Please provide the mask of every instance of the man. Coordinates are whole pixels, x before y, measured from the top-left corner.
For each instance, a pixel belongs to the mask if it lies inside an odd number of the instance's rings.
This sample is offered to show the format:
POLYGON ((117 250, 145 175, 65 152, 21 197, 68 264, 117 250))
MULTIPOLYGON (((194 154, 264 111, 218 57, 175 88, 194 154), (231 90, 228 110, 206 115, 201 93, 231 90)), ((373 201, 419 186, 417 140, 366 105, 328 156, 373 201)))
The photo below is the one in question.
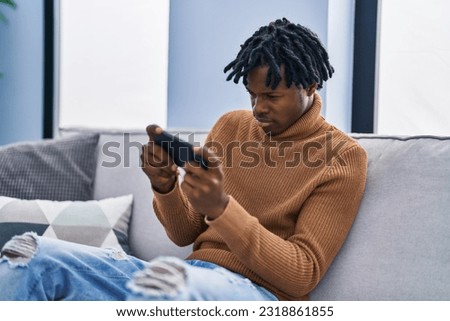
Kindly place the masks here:
MULTIPOLYGON (((51 241, 32 235, 21 236, 35 248, 39 242, 40 251, 28 264, 28 269, 42 269, 51 260, 56 267, 68 266, 77 272, 57 280, 37 280, 23 271, 10 276, 0 265, 0 280, 13 277, 18 286, 10 293, 11 298, 30 293, 26 289, 30 283, 37 284, 34 298, 84 299, 88 298, 167 300, 304 300, 322 278, 342 245, 354 220, 365 186, 367 159, 364 150, 352 139, 326 122, 320 114, 322 102, 317 90, 333 73, 327 54, 316 35, 307 28, 282 19, 261 28, 243 44, 236 58, 224 69, 237 84, 241 77, 251 99, 252 111, 233 111, 222 116, 209 133, 204 147, 197 150, 209 165, 208 170, 189 162, 184 167, 185 176, 180 180, 179 170, 167 154, 154 143, 154 137, 162 130, 156 126, 148 126, 149 143, 143 147, 142 159, 143 170, 149 178, 154 192, 154 208, 169 237, 178 245, 194 244, 192 254, 185 260, 163 256, 149 263, 130 257, 125 260, 111 260, 102 249, 70 248, 72 258, 64 254, 64 245, 50 246, 51 241), (71 283, 76 286, 61 287, 71 283)), ((14 254, 4 249, 3 256, 12 261, 14 254)))
MULTIPOLYGON (((194 244, 194 250, 188 259, 211 262, 244 276, 282 299, 305 299, 324 274, 343 242, 355 217, 364 188, 366 173, 366 156, 364 151, 350 138, 330 125, 320 116, 321 100, 316 91, 333 73, 327 54, 315 34, 306 28, 283 19, 261 28, 245 42, 237 56, 224 70, 231 71, 228 77, 237 83, 241 77, 250 95, 253 111, 236 111, 224 115, 210 132, 205 145, 215 147, 217 155, 203 148, 200 152, 208 160, 219 158, 223 166, 214 166, 210 171, 188 163, 183 183, 177 185, 177 169, 159 148, 145 148, 144 153, 150 161, 144 168, 155 191, 154 208, 172 241, 180 245, 194 244), (333 155, 327 155, 329 145, 342 147, 333 155), (159 168, 154 164, 170 164, 159 168)), ((149 133, 151 138, 157 129, 151 126, 149 133)))

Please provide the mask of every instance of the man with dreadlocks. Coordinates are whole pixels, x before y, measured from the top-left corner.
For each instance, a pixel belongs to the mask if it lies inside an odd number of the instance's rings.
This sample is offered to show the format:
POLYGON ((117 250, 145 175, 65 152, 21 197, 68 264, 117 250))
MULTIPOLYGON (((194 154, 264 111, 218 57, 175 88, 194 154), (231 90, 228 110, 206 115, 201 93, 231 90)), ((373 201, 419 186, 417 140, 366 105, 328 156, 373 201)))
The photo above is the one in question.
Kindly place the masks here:
MULTIPOLYGON (((179 245, 195 244, 193 252, 188 258, 188 264, 206 269, 232 272, 239 274, 228 286, 217 281, 218 276, 205 277, 206 283, 214 279, 212 292, 201 285, 196 288, 215 299, 274 299, 267 292, 282 300, 299 300, 308 298, 308 294, 321 280, 344 241, 356 215, 365 185, 367 162, 366 153, 353 139, 326 122, 320 114, 322 102, 317 90, 334 73, 326 51, 315 34, 306 27, 281 19, 262 27, 242 45, 237 57, 225 67, 225 72, 230 72, 227 79, 239 83, 240 77, 251 98, 252 111, 233 111, 222 116, 209 133, 205 147, 198 152, 211 163, 218 159, 222 165, 206 170, 192 164, 185 165, 186 174, 180 187, 177 183, 177 169, 172 164, 164 169, 151 166, 144 167, 155 191, 154 205, 156 213, 172 240, 179 245)), ((167 154, 159 150, 150 156, 169 161, 167 154)), ((150 126, 148 130, 150 138, 160 129, 150 126)), ((146 148, 144 154, 152 153, 146 148)))
MULTIPOLYGON (((252 111, 233 111, 222 116, 209 133, 204 147, 197 150, 209 164, 208 170, 189 162, 184 166, 185 176, 180 184, 177 167, 166 153, 154 143, 154 137, 161 129, 155 125, 147 128, 150 140, 142 149, 143 170, 150 180, 154 193, 154 208, 169 237, 178 245, 194 244, 192 254, 185 260, 165 256, 146 263, 133 257, 41 238, 31 234, 22 235, 20 241, 30 249, 39 245, 40 251, 27 261, 27 269, 8 269, 0 265, 0 299, 48 299, 121 300, 126 298, 154 300, 304 300, 322 278, 342 245, 354 220, 365 186, 367 160, 365 152, 353 139, 326 122, 320 114, 322 102, 317 90, 334 74, 326 51, 315 34, 305 27, 282 19, 262 27, 243 44, 235 60, 225 67, 225 72, 230 72, 227 79, 238 83, 241 78, 251 100, 252 111), (30 292, 30 283, 35 285, 30 292)), ((21 259, 25 251, 4 251, 2 260, 21 259)))

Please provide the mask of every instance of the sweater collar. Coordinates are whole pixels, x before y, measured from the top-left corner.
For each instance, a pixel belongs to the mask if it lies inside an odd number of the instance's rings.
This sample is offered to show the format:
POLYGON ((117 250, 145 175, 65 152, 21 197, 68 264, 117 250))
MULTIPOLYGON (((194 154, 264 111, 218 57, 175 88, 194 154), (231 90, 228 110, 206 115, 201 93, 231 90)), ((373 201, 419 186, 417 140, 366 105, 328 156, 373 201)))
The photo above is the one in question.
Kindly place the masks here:
MULTIPOLYGON (((313 103, 309 110, 304 114, 295 122, 287 129, 283 132, 275 136, 271 136, 271 140, 281 141, 292 140, 298 140, 309 136, 317 131, 325 123, 325 119, 320 114, 322 105, 322 101, 320 95, 316 92, 314 94, 314 98, 313 103)), ((267 134, 260 127, 259 130, 260 134, 263 135, 262 139, 268 139, 267 134)))

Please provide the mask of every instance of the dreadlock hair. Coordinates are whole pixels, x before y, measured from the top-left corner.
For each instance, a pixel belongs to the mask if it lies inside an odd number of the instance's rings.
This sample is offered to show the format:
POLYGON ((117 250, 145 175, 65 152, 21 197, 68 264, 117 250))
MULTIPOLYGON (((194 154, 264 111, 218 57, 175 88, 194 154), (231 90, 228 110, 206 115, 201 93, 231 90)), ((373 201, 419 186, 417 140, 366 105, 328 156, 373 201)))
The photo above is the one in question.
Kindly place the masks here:
POLYGON ((330 65, 328 54, 316 34, 309 29, 301 25, 292 23, 285 18, 270 23, 268 26, 263 26, 245 41, 235 59, 223 69, 226 74, 231 68, 232 70, 226 79, 238 83, 240 78, 243 77, 243 84, 247 86, 247 76, 250 71, 256 67, 267 65, 269 66, 266 79, 266 86, 275 89, 281 81, 280 67, 284 64, 284 75, 287 87, 290 87, 294 83, 298 87, 301 85, 304 89, 312 84, 316 83, 319 89, 322 88, 323 82, 330 79, 335 69, 330 65))

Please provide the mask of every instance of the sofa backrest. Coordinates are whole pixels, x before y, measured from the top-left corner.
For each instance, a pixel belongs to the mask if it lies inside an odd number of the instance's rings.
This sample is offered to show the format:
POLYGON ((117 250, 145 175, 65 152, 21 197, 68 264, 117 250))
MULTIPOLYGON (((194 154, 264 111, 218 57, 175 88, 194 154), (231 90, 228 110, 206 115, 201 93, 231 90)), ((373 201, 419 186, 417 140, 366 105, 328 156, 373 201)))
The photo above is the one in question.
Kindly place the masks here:
POLYGON ((356 219, 347 240, 325 277, 311 295, 311 300, 450 300, 450 138, 422 136, 412 137, 394 137, 370 135, 355 136, 368 153, 369 158, 368 175, 366 190, 356 219))

